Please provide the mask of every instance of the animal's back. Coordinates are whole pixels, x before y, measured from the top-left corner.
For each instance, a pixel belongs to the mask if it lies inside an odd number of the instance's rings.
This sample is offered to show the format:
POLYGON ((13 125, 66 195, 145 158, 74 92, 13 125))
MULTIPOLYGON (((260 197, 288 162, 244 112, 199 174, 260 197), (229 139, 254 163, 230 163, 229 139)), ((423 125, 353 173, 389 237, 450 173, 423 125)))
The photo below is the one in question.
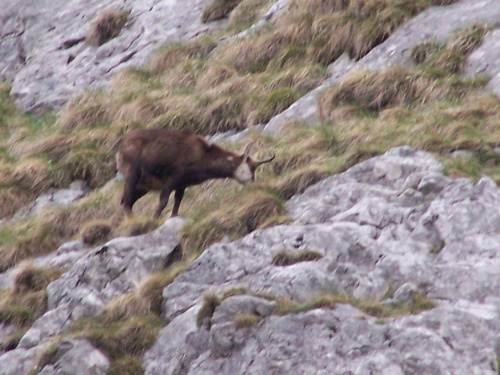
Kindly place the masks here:
POLYGON ((205 151, 207 144, 202 138, 190 132, 186 132, 163 129, 138 129, 130 132, 124 139, 117 155, 117 161, 118 169, 123 173, 124 164, 138 162, 145 166, 151 167, 171 165, 173 168, 177 165, 183 164, 185 165, 194 160, 199 160, 201 156, 205 151))

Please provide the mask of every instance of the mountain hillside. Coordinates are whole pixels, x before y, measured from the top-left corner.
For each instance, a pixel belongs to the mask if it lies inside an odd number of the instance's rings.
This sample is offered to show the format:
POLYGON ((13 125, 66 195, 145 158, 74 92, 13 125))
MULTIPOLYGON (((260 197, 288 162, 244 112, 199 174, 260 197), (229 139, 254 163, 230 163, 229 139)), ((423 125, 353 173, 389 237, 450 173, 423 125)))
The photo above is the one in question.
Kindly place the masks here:
POLYGON ((47 374, 499 374, 500 286, 500 116, 498 51, 500 4, 493 0, 212 0, 116 2, 0 0, 0 217, 0 375, 47 374), (151 192, 137 203, 128 217, 119 204, 124 182, 116 172, 115 154, 123 136, 133 129, 159 128, 193 131, 237 153, 253 142, 253 155, 260 160, 276 154, 274 161, 259 168, 254 184, 240 185, 230 180, 215 180, 187 189, 178 218, 170 218, 171 202, 158 219, 152 218, 159 194, 151 192))

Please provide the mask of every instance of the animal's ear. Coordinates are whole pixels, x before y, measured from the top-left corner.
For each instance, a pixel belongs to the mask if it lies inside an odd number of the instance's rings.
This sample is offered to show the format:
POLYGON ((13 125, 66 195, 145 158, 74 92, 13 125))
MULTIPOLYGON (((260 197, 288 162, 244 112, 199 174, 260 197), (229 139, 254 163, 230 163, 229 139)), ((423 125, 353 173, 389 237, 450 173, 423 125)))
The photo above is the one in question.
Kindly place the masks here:
POLYGON ((205 152, 208 152, 212 150, 213 148, 213 144, 208 142, 209 141, 204 141, 203 144, 203 148, 205 152))
POLYGON ((250 153, 252 149, 255 144, 255 141, 252 141, 247 145, 243 154, 244 159, 245 159, 249 158, 250 154, 250 153))

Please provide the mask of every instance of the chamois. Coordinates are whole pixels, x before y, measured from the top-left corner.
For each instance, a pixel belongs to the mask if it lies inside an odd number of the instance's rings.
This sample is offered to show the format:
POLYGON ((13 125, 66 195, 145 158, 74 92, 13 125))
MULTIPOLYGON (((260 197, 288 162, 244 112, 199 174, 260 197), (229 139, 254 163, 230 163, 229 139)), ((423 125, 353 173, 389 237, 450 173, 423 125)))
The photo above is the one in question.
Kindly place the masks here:
POLYGON ((117 168, 124 178, 124 188, 121 202, 127 213, 131 214, 134 203, 148 192, 152 190, 160 190, 159 204, 153 217, 158 217, 167 204, 172 191, 176 191, 172 213, 172 217, 177 216, 186 187, 199 184, 209 179, 222 178, 233 178, 243 184, 254 180, 254 174, 257 167, 273 160, 274 155, 267 159, 258 161, 252 159, 249 155, 253 143, 248 145, 244 153, 240 155, 223 149, 215 144, 210 144, 200 136, 189 132, 176 131, 163 129, 144 129, 131 131, 124 139, 117 153, 117 168))

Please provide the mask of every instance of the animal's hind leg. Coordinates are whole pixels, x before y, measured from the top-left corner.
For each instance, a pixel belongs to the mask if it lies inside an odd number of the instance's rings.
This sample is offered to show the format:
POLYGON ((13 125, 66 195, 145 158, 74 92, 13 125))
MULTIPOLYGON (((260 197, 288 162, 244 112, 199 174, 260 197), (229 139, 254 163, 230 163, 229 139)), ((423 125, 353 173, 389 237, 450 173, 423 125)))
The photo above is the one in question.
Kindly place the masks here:
POLYGON ((175 192, 173 209, 172 210, 172 217, 178 216, 178 211, 184 194, 185 188, 177 188, 175 192))
POLYGON ((135 202, 147 192, 147 191, 141 188, 137 188, 139 177, 139 172, 138 168, 133 168, 135 169, 131 169, 125 179, 124 191, 121 199, 121 203, 128 214, 132 213, 132 208, 135 202))

